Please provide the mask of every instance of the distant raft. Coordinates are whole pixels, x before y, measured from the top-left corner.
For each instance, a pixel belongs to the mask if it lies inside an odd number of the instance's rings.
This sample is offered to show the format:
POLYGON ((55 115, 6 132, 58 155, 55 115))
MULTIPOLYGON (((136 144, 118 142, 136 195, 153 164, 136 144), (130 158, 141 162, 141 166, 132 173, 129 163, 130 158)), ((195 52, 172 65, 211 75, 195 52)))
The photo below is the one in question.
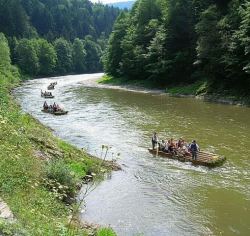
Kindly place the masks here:
POLYGON ((43 97, 47 99, 53 99, 54 97, 51 93, 51 95, 45 93, 41 93, 41 97, 43 97))
POLYGON ((154 155, 155 156, 159 156, 177 160, 183 162, 190 162, 194 165, 198 165, 202 166, 213 167, 221 166, 225 161, 226 159, 225 157, 221 157, 215 154, 210 153, 202 151, 198 152, 197 155, 197 160, 193 160, 191 155, 185 154, 185 155, 176 153, 178 154, 167 153, 162 151, 158 151, 157 149, 148 149, 150 153, 154 155))
POLYGON ((68 114, 68 111, 62 111, 64 110, 56 111, 52 111, 54 110, 50 111, 49 109, 44 110, 46 109, 43 109, 42 112, 52 114, 57 116, 64 115, 68 114))
POLYGON ((57 82, 52 82, 54 83, 50 83, 50 84, 47 88, 48 90, 52 90, 56 87, 54 86, 57 85, 57 82))
POLYGON ((50 85, 46 88, 49 90, 54 90, 55 85, 50 85))

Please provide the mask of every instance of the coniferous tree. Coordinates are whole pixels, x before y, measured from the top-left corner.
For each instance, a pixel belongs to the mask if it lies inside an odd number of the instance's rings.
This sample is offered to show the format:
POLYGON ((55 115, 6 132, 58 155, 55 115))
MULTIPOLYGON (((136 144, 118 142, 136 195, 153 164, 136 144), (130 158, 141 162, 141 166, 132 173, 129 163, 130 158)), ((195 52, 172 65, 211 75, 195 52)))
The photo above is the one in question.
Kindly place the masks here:
POLYGON ((78 38, 77 37, 74 41, 73 46, 72 57, 73 55, 73 64, 74 70, 78 73, 82 73, 86 71, 86 56, 87 54, 85 50, 83 41, 78 38))

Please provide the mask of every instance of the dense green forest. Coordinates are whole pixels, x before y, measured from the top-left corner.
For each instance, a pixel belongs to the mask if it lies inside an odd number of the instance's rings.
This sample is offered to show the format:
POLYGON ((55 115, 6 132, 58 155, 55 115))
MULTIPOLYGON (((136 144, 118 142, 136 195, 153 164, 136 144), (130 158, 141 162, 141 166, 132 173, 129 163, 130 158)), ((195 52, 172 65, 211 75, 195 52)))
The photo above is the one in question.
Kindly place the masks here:
MULTIPOLYGON (((203 88, 207 91, 211 90, 231 94, 249 95, 250 91, 250 1, 244 0, 138 0, 130 12, 122 12, 115 23, 113 32, 110 37, 108 47, 103 58, 106 73, 115 77, 124 77, 128 80, 142 80, 151 81, 160 86, 182 85, 194 83, 201 80, 206 82, 203 88)), ((199 92, 203 93, 202 88, 199 92)))
POLYGON ((0 0, 0 32, 4 33, 8 40, 11 51, 11 56, 12 62, 18 66, 25 75, 36 76, 61 75, 71 73, 98 72, 102 70, 102 66, 100 58, 107 42, 107 39, 112 30, 113 24, 120 12, 120 9, 100 4, 94 4, 87 0, 0 0))

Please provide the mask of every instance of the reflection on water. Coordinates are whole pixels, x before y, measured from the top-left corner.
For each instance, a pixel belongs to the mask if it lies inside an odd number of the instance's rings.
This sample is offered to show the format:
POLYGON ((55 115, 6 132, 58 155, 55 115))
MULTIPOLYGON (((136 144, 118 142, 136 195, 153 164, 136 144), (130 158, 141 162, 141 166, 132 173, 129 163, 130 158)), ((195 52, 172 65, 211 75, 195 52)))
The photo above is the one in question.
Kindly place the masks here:
POLYGON ((111 226, 122 236, 142 234, 146 235, 249 235, 250 231, 249 223, 250 213, 250 175, 249 171, 250 141, 249 137, 250 129, 250 108, 207 103, 195 99, 179 98, 172 98, 161 95, 155 95, 99 88, 86 87, 84 82, 90 78, 101 76, 96 74, 34 80, 26 83, 16 91, 16 95, 24 110, 32 114, 43 123, 53 128, 56 134, 76 145, 87 149, 94 154, 100 154, 102 144, 112 145, 112 153, 122 153, 120 162, 123 166, 123 171, 112 173, 112 178, 102 182, 86 199, 87 207, 82 217, 88 221, 111 226), (176 138, 183 137, 188 140, 197 139, 201 148, 227 157, 227 162, 220 168, 210 169, 203 167, 193 167, 192 165, 162 158, 154 158, 147 152, 152 132, 157 130, 161 138, 176 138), (52 80, 57 80, 58 84, 53 92, 55 96, 55 101, 63 105, 70 113, 66 116, 56 117, 41 112, 40 108, 44 100, 40 96, 40 89, 44 89, 52 80))

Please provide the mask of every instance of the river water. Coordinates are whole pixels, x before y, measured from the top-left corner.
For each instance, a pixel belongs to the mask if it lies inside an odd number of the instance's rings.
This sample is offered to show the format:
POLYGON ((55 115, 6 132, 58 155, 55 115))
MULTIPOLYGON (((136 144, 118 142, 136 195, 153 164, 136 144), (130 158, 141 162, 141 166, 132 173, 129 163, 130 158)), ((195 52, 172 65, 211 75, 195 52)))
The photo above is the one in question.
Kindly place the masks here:
POLYGON ((121 153, 118 162, 122 165, 123 171, 114 172, 104 181, 99 184, 86 198, 86 208, 81 216, 84 220, 104 225, 111 225, 120 236, 141 235, 151 236, 180 235, 250 235, 250 108, 208 103, 190 98, 174 98, 163 95, 151 94, 94 87, 87 82, 90 78, 98 78, 103 74, 93 74, 40 79, 29 81, 16 90, 16 96, 24 111, 28 112, 54 130, 55 134, 79 147, 83 147, 93 154, 100 155, 102 144, 111 145, 112 149, 108 154, 108 158, 115 158, 117 153, 121 153), (182 137, 188 140, 196 139, 202 149, 227 157, 227 161, 222 167, 211 169, 204 167, 195 167, 190 164, 153 156, 148 153, 147 149, 151 144, 151 134, 156 130, 161 138, 182 137), (64 106, 70 113, 65 116, 58 117, 42 113, 41 109, 44 99, 40 97, 40 89, 45 90, 48 84, 53 81, 57 81, 58 85, 54 91, 55 99, 46 101, 55 101, 64 106))

